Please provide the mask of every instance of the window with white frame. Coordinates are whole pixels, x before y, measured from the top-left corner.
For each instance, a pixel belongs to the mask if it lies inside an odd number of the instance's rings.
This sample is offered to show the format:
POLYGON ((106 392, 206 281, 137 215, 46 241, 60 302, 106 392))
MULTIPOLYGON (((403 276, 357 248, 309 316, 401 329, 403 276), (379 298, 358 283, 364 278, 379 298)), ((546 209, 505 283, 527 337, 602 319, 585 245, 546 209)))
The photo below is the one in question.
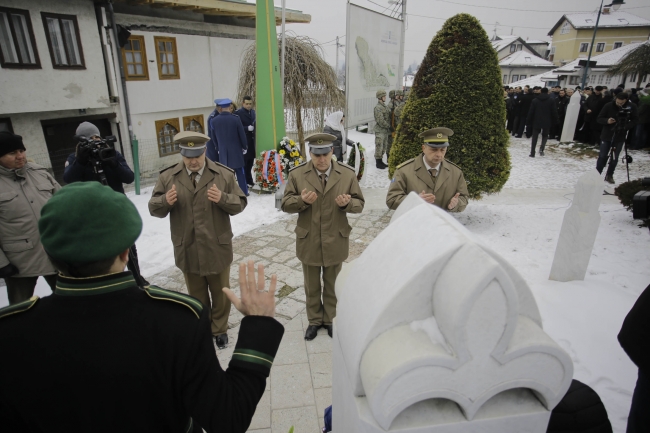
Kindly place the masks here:
POLYGON ((76 16, 70 15, 65 15, 46 13, 41 13, 43 20, 46 37, 49 49, 53 67, 57 69, 85 69, 85 66, 78 25, 76 16))
POLYGON ((517 75, 512 75, 511 82, 512 83, 513 83, 519 80, 519 76, 517 75))
POLYGON ((612 76, 608 75, 607 74, 605 81, 605 85, 610 85, 612 80, 612 76))
POLYGON ((597 84, 603 84, 604 74, 600 74, 599 73, 598 78, 597 84))
POLYGON ((630 82, 635 83, 637 80, 637 73, 635 72, 631 74, 630 78, 630 82))
POLYGON ((579 52, 582 53, 587 52, 589 47, 589 43, 581 43, 579 48, 579 52))
POLYGON ((616 49, 621 47, 622 45, 623 47, 623 42, 614 42, 613 47, 613 49, 616 49))
POLYGON ((523 44, 517 44, 517 51, 522 51, 523 46, 521 45, 523 44))
POLYGON ((510 53, 512 53, 516 52, 516 44, 512 44, 511 46, 510 44, 510 53))
POLYGON ((520 75, 519 79, 522 80, 527 78, 527 75, 520 75))
POLYGON ((561 29, 560 34, 566 34, 570 32, 571 26, 569 22, 567 21, 565 21, 561 29))
POLYGON ((0 65, 4 68, 40 68, 40 62, 36 48, 33 31, 29 14, 29 11, 16 9, 4 8, 0 8, 0 65))
POLYGON ((605 43, 604 43, 600 42, 602 43, 597 43, 596 50, 596 52, 604 52, 605 48, 605 43))

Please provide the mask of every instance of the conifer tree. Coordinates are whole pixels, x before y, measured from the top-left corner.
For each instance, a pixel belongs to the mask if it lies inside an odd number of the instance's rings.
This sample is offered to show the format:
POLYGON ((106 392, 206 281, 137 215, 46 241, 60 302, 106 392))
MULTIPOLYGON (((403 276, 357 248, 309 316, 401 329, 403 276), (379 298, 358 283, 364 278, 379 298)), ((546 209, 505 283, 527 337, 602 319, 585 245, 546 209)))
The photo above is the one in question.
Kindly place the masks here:
POLYGON ((446 158, 461 168, 467 181, 470 198, 478 199, 483 195, 499 192, 508 179, 510 170, 510 159, 508 149, 508 137, 505 127, 506 114, 497 55, 479 21, 471 15, 462 13, 448 19, 432 41, 417 73, 401 118, 389 159, 389 174, 391 178, 398 165, 420 154, 422 141, 418 136, 421 132, 436 127, 449 127, 455 132, 449 141, 446 158))

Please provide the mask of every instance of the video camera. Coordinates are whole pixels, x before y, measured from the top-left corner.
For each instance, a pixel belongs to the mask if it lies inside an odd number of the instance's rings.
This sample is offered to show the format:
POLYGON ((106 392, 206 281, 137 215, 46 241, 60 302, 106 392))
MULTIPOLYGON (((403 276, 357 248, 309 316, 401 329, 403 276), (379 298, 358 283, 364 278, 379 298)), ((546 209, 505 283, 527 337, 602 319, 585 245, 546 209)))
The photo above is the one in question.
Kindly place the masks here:
POLYGON ((616 124, 616 129, 619 130, 623 130, 627 124, 629 120, 632 111, 632 107, 630 106, 625 106, 620 108, 617 115, 616 124))
POLYGON ((85 150, 91 163, 104 162, 109 160, 113 160, 116 156, 116 152, 112 144, 116 142, 117 140, 115 136, 108 136, 103 139, 95 140, 89 139, 84 136, 77 135, 73 138, 78 141, 80 150, 85 150))

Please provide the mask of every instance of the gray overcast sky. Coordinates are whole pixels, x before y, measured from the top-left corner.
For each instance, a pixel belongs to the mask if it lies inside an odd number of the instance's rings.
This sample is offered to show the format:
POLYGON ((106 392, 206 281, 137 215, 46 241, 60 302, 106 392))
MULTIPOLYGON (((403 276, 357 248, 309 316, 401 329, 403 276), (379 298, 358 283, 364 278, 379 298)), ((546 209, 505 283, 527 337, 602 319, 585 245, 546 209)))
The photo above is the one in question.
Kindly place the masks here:
MULTIPOLYGON (((498 21, 497 33, 504 35, 515 34, 524 38, 550 40, 547 34, 554 24, 566 13, 573 11, 589 12, 597 10, 600 4, 599 0, 521 0, 517 2, 509 0, 407 0, 407 25, 404 62, 405 68, 413 62, 420 63, 431 40, 446 20, 458 13, 464 12, 472 14, 480 20, 489 36, 493 35, 495 25, 498 21)), ((334 66, 336 48, 333 39, 344 36, 346 31, 346 0, 286 0, 286 8, 299 10, 312 16, 311 24, 288 24, 286 30, 311 37, 324 44, 324 50, 327 61, 334 66)), ((650 20, 650 5, 647 0, 625 0, 625 4, 619 9, 650 20)), ((354 0, 353 3, 369 9, 381 11, 390 6, 387 0, 354 0)), ((345 47, 339 53, 341 66, 343 63, 345 47)), ((276 6, 281 6, 282 0, 274 0, 276 6)), ((344 37, 340 43, 346 43, 344 37)), ((605 0, 605 4, 611 3, 605 0)))

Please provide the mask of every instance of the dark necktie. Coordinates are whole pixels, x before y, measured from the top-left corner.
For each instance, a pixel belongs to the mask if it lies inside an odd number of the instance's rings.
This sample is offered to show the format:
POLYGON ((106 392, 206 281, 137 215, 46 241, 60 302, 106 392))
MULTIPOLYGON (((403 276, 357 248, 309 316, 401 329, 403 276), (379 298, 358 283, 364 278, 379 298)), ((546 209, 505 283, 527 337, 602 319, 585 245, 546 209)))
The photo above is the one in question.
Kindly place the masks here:
POLYGON ((197 184, 196 179, 197 175, 198 177, 198 172, 192 172, 190 176, 191 180, 193 184, 193 185, 195 189, 197 184))
POLYGON ((322 188, 324 193, 326 185, 327 181, 326 178, 326 174, 320 174, 322 188))
POLYGON ((434 179, 436 178, 437 170, 438 169, 433 168, 431 169, 429 169, 429 171, 431 175, 434 179))

